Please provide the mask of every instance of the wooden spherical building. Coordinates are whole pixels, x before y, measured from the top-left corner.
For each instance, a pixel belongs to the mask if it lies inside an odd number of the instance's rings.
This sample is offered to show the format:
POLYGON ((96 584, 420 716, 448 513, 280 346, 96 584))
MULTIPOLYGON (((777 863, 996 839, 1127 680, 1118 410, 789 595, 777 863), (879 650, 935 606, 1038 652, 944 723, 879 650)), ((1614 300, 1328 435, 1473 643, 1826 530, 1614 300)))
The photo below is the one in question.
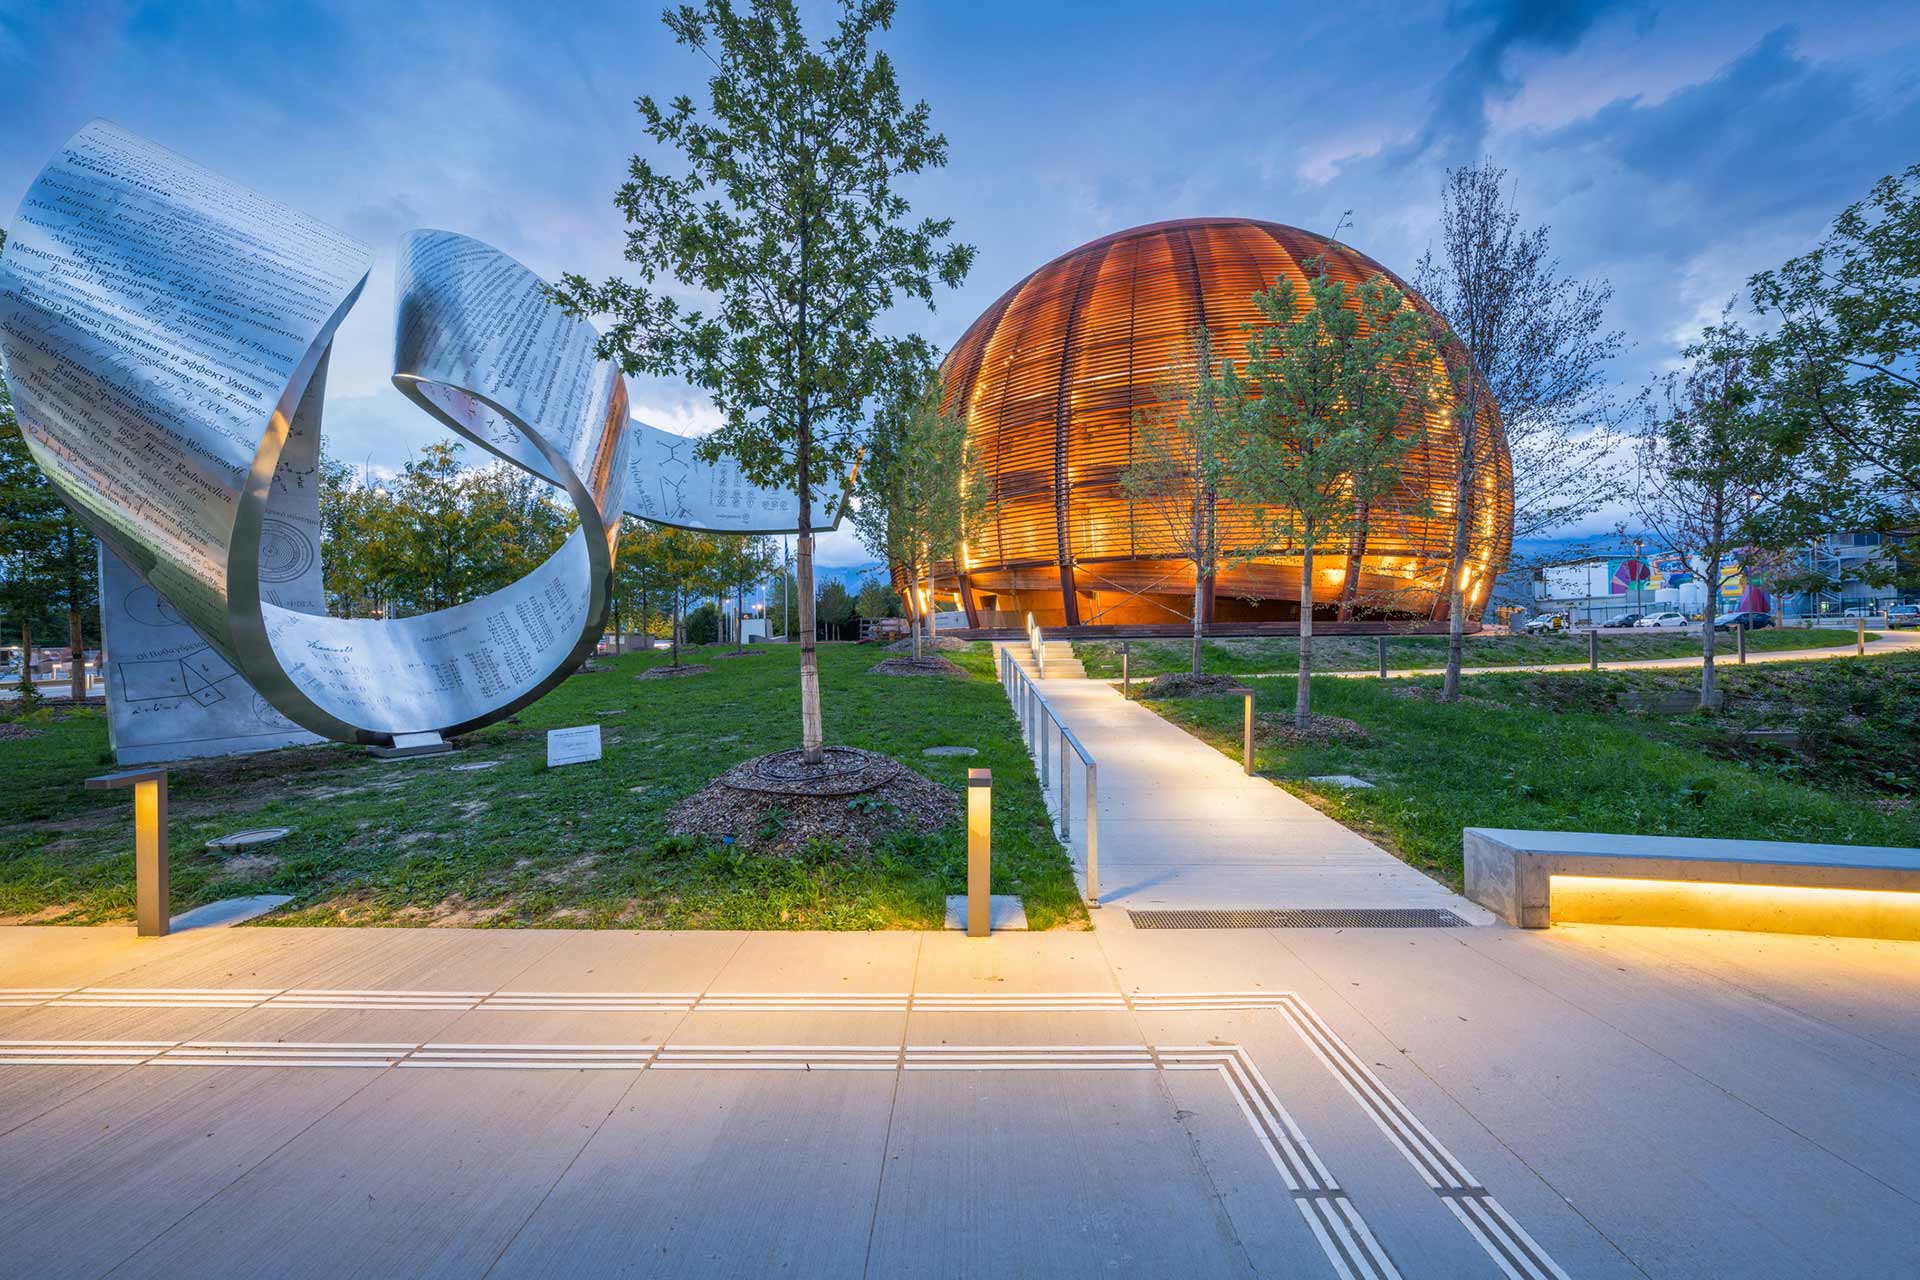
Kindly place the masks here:
MULTIPOLYGON (((1363 255, 1293 227, 1242 218, 1198 218, 1152 224, 1103 237, 1054 259, 1011 288, 966 331, 942 366, 949 407, 960 406, 993 490, 988 528, 964 547, 959 563, 936 566, 935 594, 957 598, 972 628, 1021 627, 1029 613, 1043 626, 1189 627, 1195 588, 1192 565, 1169 556, 1164 536, 1129 501, 1120 480, 1132 460, 1141 412, 1163 403, 1190 363, 1195 326, 1206 324, 1219 354, 1242 358, 1245 325, 1259 318, 1251 296, 1286 276, 1305 292, 1305 262, 1326 254, 1329 275, 1352 285, 1385 270, 1363 255)), ((1444 579, 1451 548, 1458 438, 1443 404, 1430 415, 1426 440, 1407 460, 1405 491, 1372 518, 1364 547, 1316 548, 1315 619, 1363 630, 1430 625, 1445 619, 1444 579), (1351 565, 1356 589, 1344 590, 1351 565)), ((1203 597, 1208 622, 1292 630, 1298 623, 1299 551, 1276 547, 1269 555, 1222 570, 1203 597)), ((1511 467, 1497 413, 1489 405, 1480 434, 1487 463, 1467 580, 1471 618, 1477 616, 1511 539, 1511 467)), ((1396 279, 1416 307, 1427 305, 1396 279)))

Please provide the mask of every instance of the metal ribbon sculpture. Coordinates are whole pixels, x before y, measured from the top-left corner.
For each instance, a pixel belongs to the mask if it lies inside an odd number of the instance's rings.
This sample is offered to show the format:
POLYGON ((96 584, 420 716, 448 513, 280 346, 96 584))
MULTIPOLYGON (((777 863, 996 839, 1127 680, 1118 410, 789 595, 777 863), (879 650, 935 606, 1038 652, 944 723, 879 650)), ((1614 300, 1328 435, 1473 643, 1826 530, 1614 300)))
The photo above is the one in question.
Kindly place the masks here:
POLYGON ((315 477, 328 358, 334 333, 365 287, 374 254, 347 236, 103 121, 77 133, 30 187, 0 262, 0 354, 27 445, 55 488, 86 524, 288 720, 328 738, 380 744, 401 733, 459 733, 504 717, 550 690, 592 652, 606 623, 622 511, 665 522, 759 533, 785 528, 779 498, 679 454, 690 442, 628 420, 626 386, 615 368, 596 357, 597 331, 553 306, 537 276, 486 244, 446 231, 415 231, 402 240, 396 282, 394 384, 438 421, 502 459, 561 488, 572 502, 579 526, 555 554, 521 580, 486 596, 434 613, 392 620, 324 617, 309 599, 289 601, 284 585, 314 568, 319 546, 315 477), (690 502, 687 488, 704 480, 707 497, 690 502))

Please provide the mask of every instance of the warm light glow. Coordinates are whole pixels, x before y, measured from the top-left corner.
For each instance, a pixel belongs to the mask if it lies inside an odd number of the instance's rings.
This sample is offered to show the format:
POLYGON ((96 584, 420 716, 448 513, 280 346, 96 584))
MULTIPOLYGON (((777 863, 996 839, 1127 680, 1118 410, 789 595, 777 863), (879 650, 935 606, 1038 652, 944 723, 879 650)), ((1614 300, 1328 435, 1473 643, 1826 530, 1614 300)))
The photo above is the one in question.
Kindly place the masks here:
MULTIPOLYGON (((1046 263, 996 301, 954 345, 943 365, 948 409, 965 412, 970 446, 985 465, 992 507, 972 543, 934 567, 934 589, 988 605, 1007 626, 1031 610, 1047 625, 1161 623, 1185 617, 1194 594, 1191 562, 1180 563, 1162 515, 1129 498, 1120 477, 1141 455, 1137 415, 1167 404, 1169 382, 1191 376, 1191 328, 1204 316, 1222 355, 1236 355, 1242 326, 1260 319, 1252 294, 1285 278, 1304 296, 1308 283, 1301 263, 1326 256, 1329 275, 1352 288, 1383 267, 1346 246, 1329 249, 1326 237, 1264 220, 1216 217, 1186 219, 1130 229, 1086 244, 1046 263)), ((1440 589, 1451 556, 1454 479, 1460 444, 1449 404, 1439 404, 1427 415, 1430 430, 1407 456, 1403 489, 1372 509, 1356 569, 1349 574, 1344 546, 1326 549, 1335 563, 1317 571, 1311 584, 1316 594, 1356 585, 1361 603, 1412 621, 1440 618, 1448 605, 1440 589)), ((1484 596, 1494 568, 1506 557, 1512 510, 1512 474, 1497 409, 1488 405, 1482 423, 1492 465, 1479 473, 1468 590, 1484 596)), ((1298 548, 1235 562, 1215 579, 1214 600, 1242 617, 1249 600, 1265 619, 1287 621, 1301 590, 1298 548)), ((1253 547, 1256 515, 1230 501, 1220 507, 1221 532, 1230 553, 1253 547)))
POLYGON ((1623 924, 1894 939, 1920 940, 1920 892, 1759 885, 1556 875, 1550 877, 1551 919, 1556 922, 1623 924))

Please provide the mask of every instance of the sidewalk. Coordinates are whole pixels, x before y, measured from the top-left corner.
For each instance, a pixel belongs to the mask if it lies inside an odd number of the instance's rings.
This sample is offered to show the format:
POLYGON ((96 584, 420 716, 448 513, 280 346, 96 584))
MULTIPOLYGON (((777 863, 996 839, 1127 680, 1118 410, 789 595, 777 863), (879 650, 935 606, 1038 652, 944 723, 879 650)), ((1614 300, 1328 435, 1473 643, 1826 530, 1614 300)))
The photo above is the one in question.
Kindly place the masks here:
MULTIPOLYGON (((1050 679, 1036 682, 1041 692, 1098 763, 1098 927, 1127 927, 1127 911, 1148 909, 1435 908, 1451 911, 1472 924, 1490 923, 1491 915, 1264 778, 1245 776, 1239 763, 1127 699, 1105 681, 1050 679)), ((1070 848, 1084 892, 1086 864, 1083 773, 1075 764, 1070 848)), ((1052 740, 1051 804, 1058 806, 1058 736, 1052 740)))
POLYGON ((238 928, 136 941, 128 928, 0 927, 0 1234, 8 1273, 37 1277, 362 1276, 1020 1276, 1741 1277, 1775 1280, 1915 1274, 1920 1258, 1920 944, 1565 925, 1556 929, 1113 931, 997 935, 238 928))

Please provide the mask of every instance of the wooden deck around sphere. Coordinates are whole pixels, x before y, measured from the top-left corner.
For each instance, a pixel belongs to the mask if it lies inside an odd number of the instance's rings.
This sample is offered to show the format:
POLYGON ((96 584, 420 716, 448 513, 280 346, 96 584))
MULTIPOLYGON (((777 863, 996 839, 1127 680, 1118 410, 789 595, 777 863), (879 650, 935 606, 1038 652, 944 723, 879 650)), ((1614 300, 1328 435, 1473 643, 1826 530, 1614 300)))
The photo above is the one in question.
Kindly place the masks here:
MULTIPOLYGON (((1044 626, 1154 626, 1190 622, 1195 585, 1191 566, 1169 558, 1171 549, 1122 490, 1121 477, 1134 460, 1137 415, 1167 402, 1186 365, 1193 329, 1205 323, 1220 354, 1240 357, 1244 326, 1259 319, 1251 296, 1285 277, 1305 292, 1308 261, 1324 255, 1330 276, 1353 286, 1378 272, 1394 280, 1416 306, 1427 306, 1391 273, 1360 253, 1289 226, 1246 219, 1201 218, 1155 224, 1109 235, 1056 258, 1007 291, 966 331, 943 365, 949 406, 960 405, 993 485, 991 528, 959 563, 936 566, 935 592, 957 597, 973 628, 1021 627, 1029 613, 1044 626)), ((1448 404, 1431 411, 1422 440, 1409 455, 1403 487, 1373 517, 1366 546, 1355 559, 1344 546, 1316 548, 1315 618, 1334 622, 1350 562, 1359 583, 1360 606, 1351 617, 1415 624, 1445 619, 1444 579, 1450 556, 1459 444, 1448 404)), ((1283 548, 1262 560, 1238 563, 1210 585, 1202 605, 1207 621, 1298 625, 1300 556, 1283 548)), ((1468 576, 1469 616, 1477 616, 1511 544, 1512 470, 1498 413, 1488 406, 1478 432, 1486 461, 1468 576)), ((1221 514, 1231 545, 1252 546, 1252 512, 1223 504, 1221 514)))

